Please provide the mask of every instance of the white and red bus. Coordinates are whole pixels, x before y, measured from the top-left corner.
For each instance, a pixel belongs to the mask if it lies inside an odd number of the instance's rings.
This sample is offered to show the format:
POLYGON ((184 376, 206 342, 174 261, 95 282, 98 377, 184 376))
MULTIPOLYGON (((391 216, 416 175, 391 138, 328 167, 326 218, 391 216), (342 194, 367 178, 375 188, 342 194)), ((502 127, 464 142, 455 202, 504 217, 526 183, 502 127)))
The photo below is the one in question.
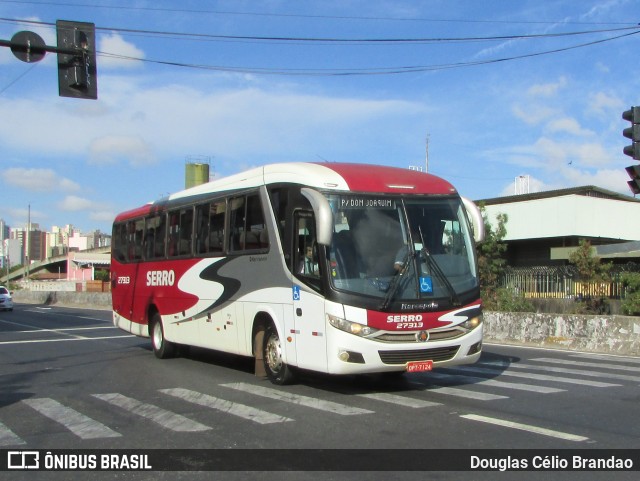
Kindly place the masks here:
POLYGON ((269 165, 187 189, 117 216, 113 228, 111 275, 114 325, 139 336, 150 337, 155 355, 160 358, 172 356, 180 345, 197 346, 256 358, 256 374, 267 375, 274 384, 292 382, 296 368, 336 374, 428 371, 434 367, 473 363, 480 357, 482 342, 482 315, 475 245, 484 236, 484 223, 475 204, 461 197, 450 183, 432 175, 411 170, 374 165, 331 163, 289 163, 269 165))

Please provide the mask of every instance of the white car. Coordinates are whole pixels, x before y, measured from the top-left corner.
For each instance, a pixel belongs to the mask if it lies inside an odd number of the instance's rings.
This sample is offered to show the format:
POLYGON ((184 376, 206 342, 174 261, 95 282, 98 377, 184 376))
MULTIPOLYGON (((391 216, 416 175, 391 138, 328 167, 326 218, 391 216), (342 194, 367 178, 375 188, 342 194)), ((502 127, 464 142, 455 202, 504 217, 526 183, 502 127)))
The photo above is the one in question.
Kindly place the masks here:
POLYGON ((4 286, 0 286, 0 310, 6 310, 13 311, 13 303, 12 299, 11 294, 4 286))

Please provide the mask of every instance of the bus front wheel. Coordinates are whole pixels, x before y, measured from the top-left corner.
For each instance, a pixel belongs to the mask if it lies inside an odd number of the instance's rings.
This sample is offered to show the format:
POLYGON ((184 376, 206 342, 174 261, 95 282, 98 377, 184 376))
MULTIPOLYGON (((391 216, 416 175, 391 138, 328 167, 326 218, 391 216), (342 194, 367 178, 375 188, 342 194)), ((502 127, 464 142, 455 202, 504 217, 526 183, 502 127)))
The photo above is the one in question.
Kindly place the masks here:
POLYGON ((153 350, 156 357, 160 359, 164 359, 172 357, 175 355, 175 345, 165 339, 161 318, 158 313, 155 313, 152 318, 151 337, 153 350))
POLYGON ((283 362, 281 341, 274 325, 270 324, 265 330, 263 344, 263 358, 264 366, 267 376, 271 382, 277 385, 283 385, 290 384, 294 379, 294 374, 292 368, 283 362))

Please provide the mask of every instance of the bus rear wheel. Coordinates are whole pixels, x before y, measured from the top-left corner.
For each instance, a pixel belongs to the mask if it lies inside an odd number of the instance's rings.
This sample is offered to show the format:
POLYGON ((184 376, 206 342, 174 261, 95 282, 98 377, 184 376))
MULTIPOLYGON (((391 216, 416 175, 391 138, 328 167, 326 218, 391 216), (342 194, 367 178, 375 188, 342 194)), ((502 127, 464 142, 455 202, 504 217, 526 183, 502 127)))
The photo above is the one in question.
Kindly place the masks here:
POLYGON ((274 325, 270 324, 265 331, 263 343, 263 358, 264 366, 267 376, 272 383, 278 385, 284 385, 292 383, 295 377, 292 368, 283 362, 281 341, 274 325))
POLYGON ((153 350, 156 357, 160 359, 166 359, 174 356, 176 351, 176 346, 165 338, 161 318, 159 314, 155 313, 152 318, 151 323, 151 338, 153 350))

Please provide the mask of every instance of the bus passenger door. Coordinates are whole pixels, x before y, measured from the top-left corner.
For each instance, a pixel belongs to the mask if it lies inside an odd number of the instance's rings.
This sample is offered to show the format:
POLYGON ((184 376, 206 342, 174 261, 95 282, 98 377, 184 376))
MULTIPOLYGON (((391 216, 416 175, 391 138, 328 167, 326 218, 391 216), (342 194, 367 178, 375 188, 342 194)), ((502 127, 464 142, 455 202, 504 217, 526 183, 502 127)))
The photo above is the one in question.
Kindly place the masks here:
POLYGON ((315 218, 311 211, 297 211, 295 215, 295 228, 293 260, 294 276, 294 283, 292 288, 293 304, 294 331, 296 343, 296 351, 297 365, 302 368, 312 369, 324 372, 328 369, 327 363, 325 305, 324 298, 321 293, 321 266, 319 260, 319 247, 316 241, 315 218))

